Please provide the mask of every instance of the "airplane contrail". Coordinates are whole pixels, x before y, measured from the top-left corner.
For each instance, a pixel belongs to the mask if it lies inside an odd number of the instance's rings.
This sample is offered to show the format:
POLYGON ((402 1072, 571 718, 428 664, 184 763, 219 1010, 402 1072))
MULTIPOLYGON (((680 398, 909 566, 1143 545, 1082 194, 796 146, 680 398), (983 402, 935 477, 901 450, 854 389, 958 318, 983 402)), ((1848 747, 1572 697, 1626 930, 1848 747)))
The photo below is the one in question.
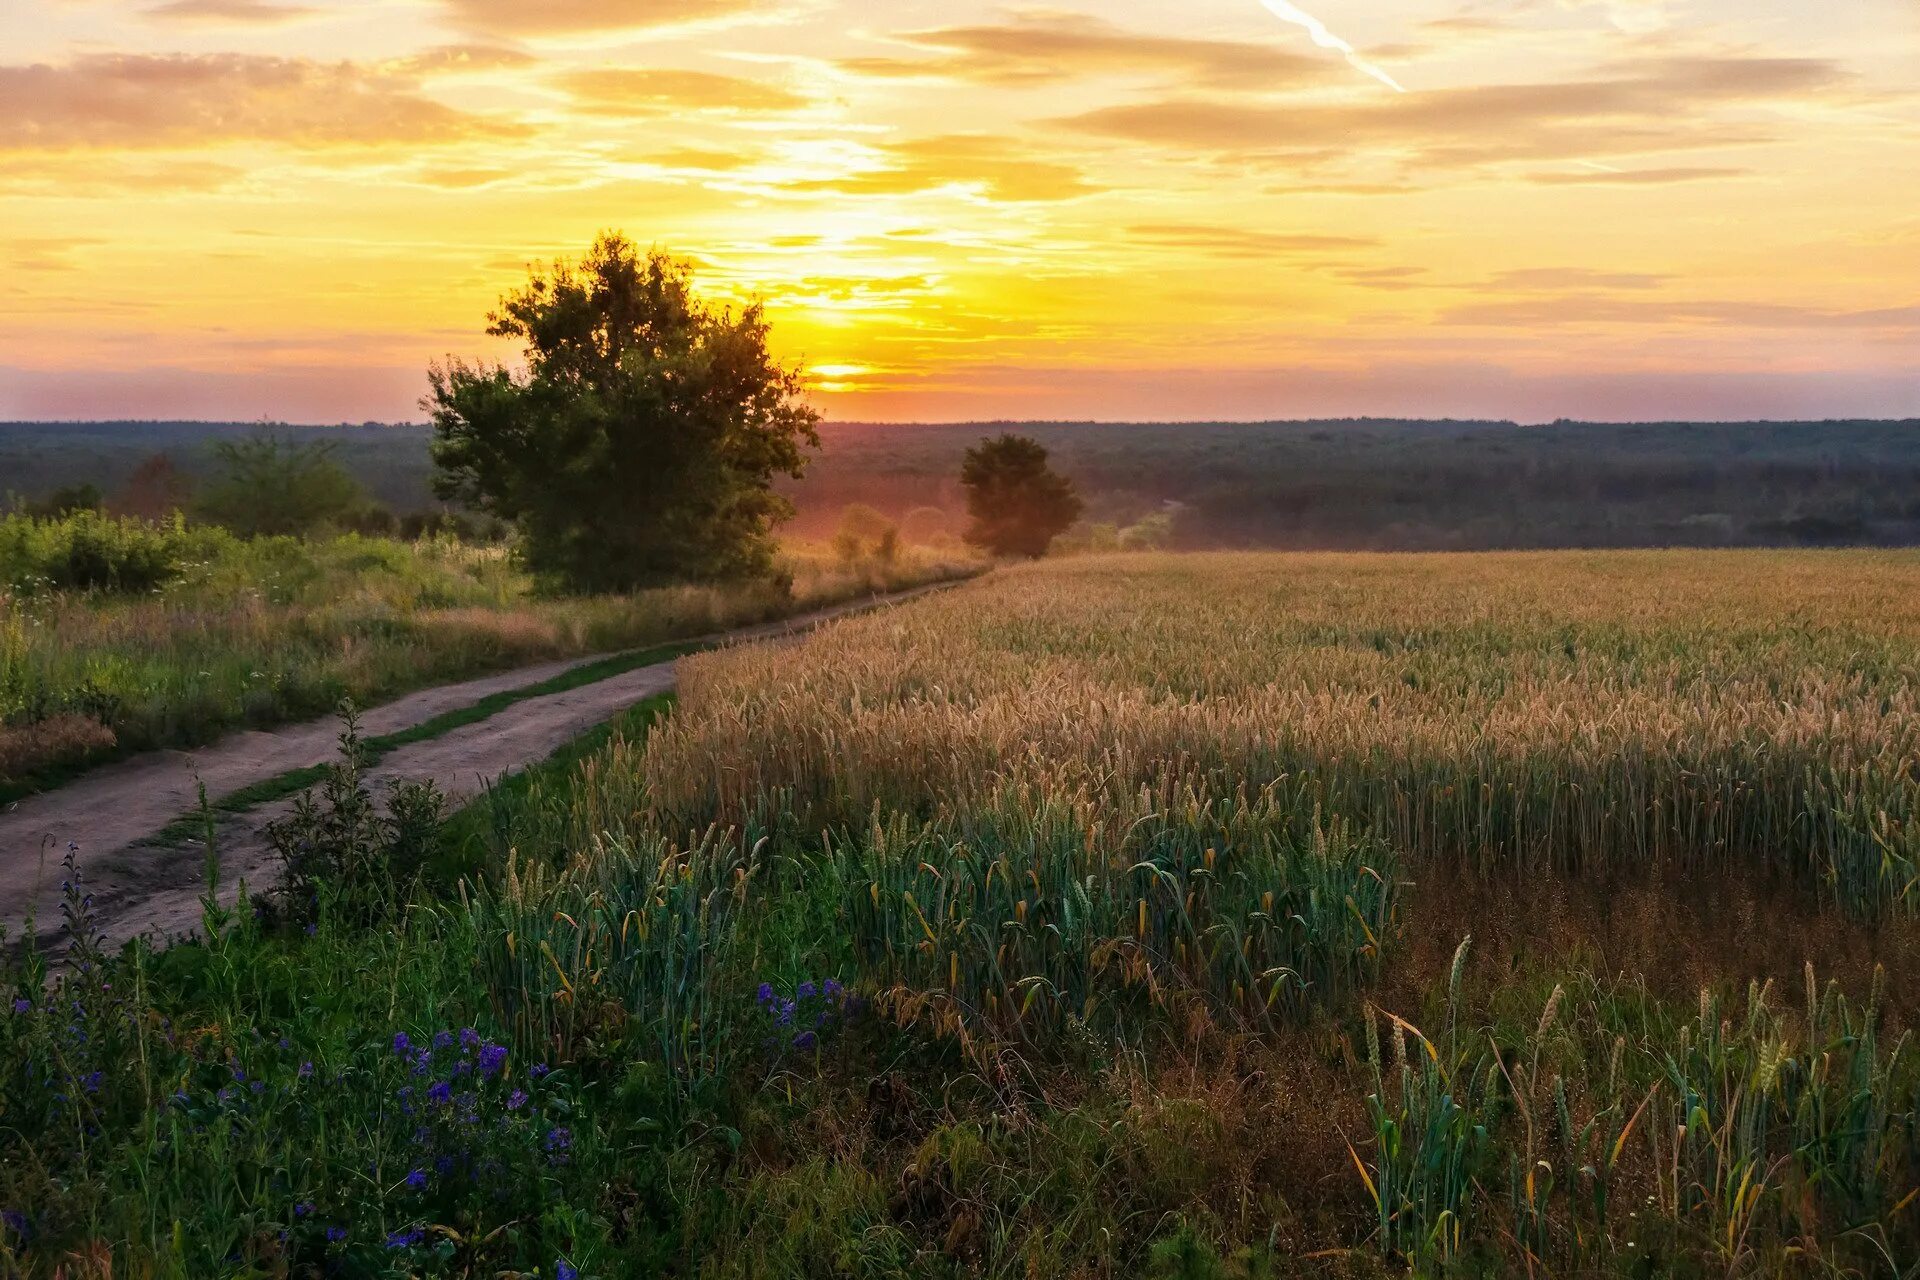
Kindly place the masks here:
POLYGON ((1283 20, 1300 26, 1308 32, 1318 47, 1339 51, 1350 65, 1400 93, 1409 92, 1383 69, 1363 58, 1351 44, 1331 32, 1324 23, 1286 0, 1260 0, 1266 9, 1283 20))

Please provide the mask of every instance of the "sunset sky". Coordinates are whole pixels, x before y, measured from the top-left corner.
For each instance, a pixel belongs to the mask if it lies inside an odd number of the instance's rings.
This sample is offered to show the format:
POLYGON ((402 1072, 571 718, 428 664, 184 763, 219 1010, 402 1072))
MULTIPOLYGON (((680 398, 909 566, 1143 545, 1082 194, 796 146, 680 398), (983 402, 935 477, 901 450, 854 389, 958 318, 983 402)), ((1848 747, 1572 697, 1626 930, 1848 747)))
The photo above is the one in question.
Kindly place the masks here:
POLYGON ((813 370, 820 406, 835 419, 1304 417, 1354 415, 1637 418, 1920 416, 1920 0, 1304 0, 1325 39, 1258 0, 1121 0, 1028 7, 963 0, 5 0, 0 28, 0 418, 416 419, 428 361, 448 354, 510 356, 482 334, 485 312, 532 260, 579 252, 604 227, 691 258, 704 288, 725 299, 765 298, 782 355, 813 370))

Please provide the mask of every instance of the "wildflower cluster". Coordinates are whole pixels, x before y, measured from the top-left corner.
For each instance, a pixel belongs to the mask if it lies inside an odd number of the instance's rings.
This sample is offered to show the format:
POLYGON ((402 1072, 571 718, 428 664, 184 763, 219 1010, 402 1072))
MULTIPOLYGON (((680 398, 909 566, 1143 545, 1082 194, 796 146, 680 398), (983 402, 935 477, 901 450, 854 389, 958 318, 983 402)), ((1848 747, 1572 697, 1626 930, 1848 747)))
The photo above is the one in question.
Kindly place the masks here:
POLYGON ((822 981, 806 980, 797 984, 790 995, 784 995, 769 982, 760 983, 756 993, 756 1006, 772 1028, 765 1044, 777 1050, 812 1051, 818 1047, 822 1039, 859 1011, 859 997, 851 995, 837 978, 828 977, 822 981))
MULTIPOLYGON (((297 1200, 288 1240, 295 1257, 347 1255, 374 1248, 389 1254, 434 1248, 443 1235, 434 1228, 457 1221, 508 1221, 540 1206, 548 1175, 571 1159, 570 1109, 554 1073, 541 1063, 516 1072, 507 1049, 468 1027, 421 1036, 396 1031, 358 1067, 335 1074, 317 1091, 344 1090, 374 1140, 356 1168, 335 1168, 297 1200), (367 1196, 369 1186, 379 1189, 376 1200, 367 1196)), ((301 1081, 316 1078, 310 1064, 303 1063, 301 1081)))

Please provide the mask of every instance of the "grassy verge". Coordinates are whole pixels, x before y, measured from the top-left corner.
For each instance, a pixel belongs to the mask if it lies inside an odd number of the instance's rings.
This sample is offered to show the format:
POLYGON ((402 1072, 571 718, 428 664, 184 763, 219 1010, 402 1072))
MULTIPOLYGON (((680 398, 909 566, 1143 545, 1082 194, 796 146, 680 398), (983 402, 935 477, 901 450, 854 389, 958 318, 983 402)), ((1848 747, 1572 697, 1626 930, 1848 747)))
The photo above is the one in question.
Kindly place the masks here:
POLYGON ((751 625, 869 595, 969 575, 979 562, 915 546, 888 562, 845 561, 824 547, 790 543, 780 557, 790 590, 766 583, 661 588, 620 596, 552 598, 539 595, 502 550, 434 539, 416 543, 356 536, 318 540, 217 538, 185 557, 149 591, 111 584, 80 587, 26 572, 0 536, 0 804, 58 786, 93 768, 151 749, 201 746, 238 727, 262 729, 324 715, 345 699, 370 707, 416 689, 546 661, 634 649, 751 625))
MULTIPOLYGON (((494 694, 392 733, 361 739, 363 766, 372 766, 400 748, 438 738, 466 726, 484 721, 520 702, 582 688, 640 668, 671 661, 727 643, 725 635, 708 640, 686 641, 613 655, 572 668, 548 680, 494 694)), ((211 800, 209 806, 216 815, 244 813, 256 807, 295 796, 322 781, 331 765, 323 763, 295 769, 251 784, 211 800)), ((200 834, 206 816, 196 809, 175 819, 150 838, 154 844, 180 844, 200 834)), ((612 733, 596 730, 597 743, 604 743, 612 733)), ((623 717, 609 724, 626 723, 623 717)))
POLYGON ((671 692, 648 698, 556 750, 546 759, 498 780, 482 795, 447 817, 427 869, 429 881, 444 888, 458 883, 462 878, 475 876, 499 860, 525 828, 523 817, 543 796, 567 792, 583 763, 601 754, 615 741, 634 744, 642 743, 650 730, 672 710, 678 698, 671 692))

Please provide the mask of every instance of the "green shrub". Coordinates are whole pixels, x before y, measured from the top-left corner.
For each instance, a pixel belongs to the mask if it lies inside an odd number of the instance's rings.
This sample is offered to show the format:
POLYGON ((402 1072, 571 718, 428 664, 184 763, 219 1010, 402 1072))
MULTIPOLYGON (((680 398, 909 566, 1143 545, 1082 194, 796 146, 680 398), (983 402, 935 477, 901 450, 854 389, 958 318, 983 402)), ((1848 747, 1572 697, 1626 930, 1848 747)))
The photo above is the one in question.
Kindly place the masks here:
POLYGON ((16 515, 0 518, 0 580, 12 591, 27 593, 46 590, 64 590, 149 593, 181 575, 187 562, 212 552, 222 537, 213 531, 191 530, 179 521, 157 524, 130 517, 113 517, 94 510, 80 510, 55 519, 16 515))

